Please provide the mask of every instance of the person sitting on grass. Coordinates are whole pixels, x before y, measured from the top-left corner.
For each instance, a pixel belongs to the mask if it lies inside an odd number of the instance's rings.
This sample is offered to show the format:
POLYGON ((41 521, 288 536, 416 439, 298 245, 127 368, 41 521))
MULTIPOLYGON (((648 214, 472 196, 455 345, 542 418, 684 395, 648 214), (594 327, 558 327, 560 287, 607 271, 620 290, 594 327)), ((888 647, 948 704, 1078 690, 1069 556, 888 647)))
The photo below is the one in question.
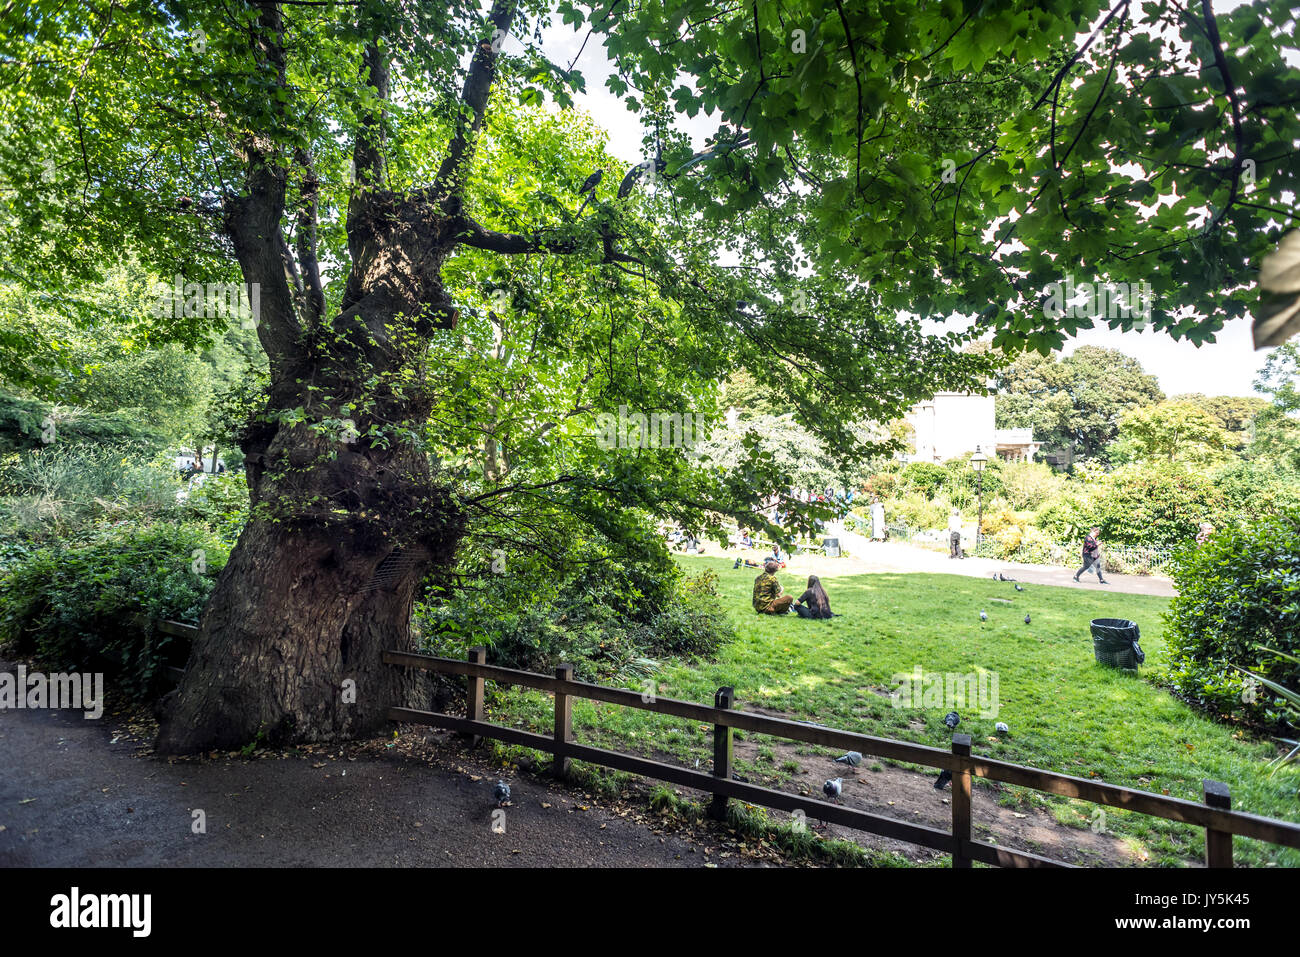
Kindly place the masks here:
POLYGON ((793 604, 793 608, 800 618, 827 619, 833 617, 828 597, 817 576, 811 575, 808 580, 807 589, 793 604))
POLYGON ((764 572, 755 579, 752 602, 755 612, 761 614, 783 615, 788 613, 794 600, 792 596, 782 594, 782 587, 776 576, 779 566, 777 562, 770 560, 764 564, 764 572))
POLYGON ((772 553, 766 556, 765 562, 776 562, 780 568, 784 568, 789 555, 785 554, 778 544, 774 542, 772 553))

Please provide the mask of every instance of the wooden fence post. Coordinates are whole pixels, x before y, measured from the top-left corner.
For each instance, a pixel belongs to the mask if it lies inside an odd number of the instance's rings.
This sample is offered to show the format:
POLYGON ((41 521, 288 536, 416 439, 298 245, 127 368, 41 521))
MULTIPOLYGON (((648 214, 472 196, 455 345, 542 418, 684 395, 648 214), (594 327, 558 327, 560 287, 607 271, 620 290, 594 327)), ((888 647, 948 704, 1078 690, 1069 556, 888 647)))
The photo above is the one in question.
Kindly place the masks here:
POLYGON ((969 759, 971 752, 971 737, 967 734, 953 734, 951 748, 953 755, 959 758, 959 769, 952 771, 952 830, 954 845, 951 864, 955 868, 971 868, 972 862, 965 852, 962 842, 972 840, 971 791, 972 783, 969 759))
MULTIPOLYGON (((476 676, 467 676, 466 717, 473 721, 484 721, 484 679, 476 676)), ((468 662, 475 664, 486 664, 486 649, 483 645, 468 650, 468 662)), ((479 736, 471 734, 467 736, 471 746, 477 745, 481 739, 479 736)))
MULTIPOLYGON (((567 755, 567 744, 572 741, 572 697, 558 689, 554 696, 554 753, 553 772, 556 777, 563 778, 568 776, 571 768, 571 760, 567 755)), ((561 664, 556 667, 555 675, 557 679, 564 681, 572 681, 574 669, 571 664, 561 664)))
MULTIPOLYGON (((1212 868, 1233 868, 1233 833, 1210 828, 1206 828, 1206 866, 1212 868)), ((1207 779, 1203 781, 1203 802, 1210 807, 1231 810, 1230 788, 1222 782, 1207 779)))
MULTIPOLYGON (((715 779, 730 780, 732 775, 733 743, 733 729, 729 726, 715 724, 713 733, 714 751, 714 760, 713 775, 715 779)), ((727 816, 727 796, 714 792, 708 815, 715 820, 725 821, 727 816)), ((734 702, 734 686, 724 686, 718 690, 715 696, 715 707, 721 709, 732 709, 734 702)))

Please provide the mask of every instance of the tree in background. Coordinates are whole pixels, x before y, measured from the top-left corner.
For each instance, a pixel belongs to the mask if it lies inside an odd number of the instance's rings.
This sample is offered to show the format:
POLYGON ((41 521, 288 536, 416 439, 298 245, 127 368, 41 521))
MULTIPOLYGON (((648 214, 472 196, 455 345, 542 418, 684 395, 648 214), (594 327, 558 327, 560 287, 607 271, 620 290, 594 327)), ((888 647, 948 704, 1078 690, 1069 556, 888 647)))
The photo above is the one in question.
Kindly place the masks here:
POLYGON ((1270 404, 1254 418, 1254 436, 1250 446, 1251 455, 1263 461, 1276 463, 1296 473, 1300 473, 1300 345, 1293 341, 1278 347, 1269 357, 1255 385, 1256 390, 1269 397, 1270 404))
POLYGON ((1097 456, 1117 437, 1120 417, 1128 410, 1157 402, 1165 398, 1157 379, 1144 371, 1138 361, 1116 349, 1084 345, 1064 359, 1030 353, 1019 358, 1001 374, 996 405, 996 423, 999 428, 1033 428, 1035 439, 1044 443, 1044 453, 1058 451, 1067 465, 1077 459, 1097 456))
POLYGON ((1232 439, 1211 413, 1194 403, 1186 401, 1164 401, 1151 406, 1130 409, 1120 419, 1117 441, 1107 450, 1111 461, 1118 463, 1154 460, 1178 461, 1201 467, 1225 463, 1233 444, 1232 439))
POLYGON ((80 288, 72 309, 67 302, 11 284, 0 287, 0 330, 29 330, 41 341, 21 371, 0 367, 0 385, 23 397, 97 413, 113 413, 177 445, 203 444, 212 438, 208 423, 213 396, 247 376, 247 366, 265 363, 254 331, 235 322, 207 329, 203 337, 190 342, 178 341, 157 328, 152 290, 159 279, 129 260, 109 268, 103 279, 80 288))
POLYGON ((1234 448, 1243 449, 1251 440, 1254 418, 1270 404, 1267 399, 1248 396, 1208 396, 1198 392, 1173 396, 1170 401, 1190 403, 1210 414, 1218 426, 1230 435, 1234 448))

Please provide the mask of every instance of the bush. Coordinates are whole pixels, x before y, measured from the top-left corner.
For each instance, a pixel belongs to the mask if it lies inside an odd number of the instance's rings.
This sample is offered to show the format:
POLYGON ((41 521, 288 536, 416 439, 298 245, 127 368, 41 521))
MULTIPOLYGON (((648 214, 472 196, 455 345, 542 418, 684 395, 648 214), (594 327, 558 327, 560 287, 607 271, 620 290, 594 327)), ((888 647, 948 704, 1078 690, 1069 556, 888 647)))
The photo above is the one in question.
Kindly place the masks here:
POLYGON ((878 497, 884 502, 895 495, 899 487, 900 477, 898 473, 881 471, 871 475, 864 486, 865 498, 869 501, 872 496, 878 497))
POLYGON ((129 517, 142 522, 172 509, 179 484, 174 471, 163 465, 146 461, 134 447, 77 445, 57 443, 47 448, 5 455, 0 463, 0 528, 6 537, 37 545, 77 539, 96 523, 129 517))
POLYGON ((1063 494, 1067 482, 1066 478, 1046 464, 1024 461, 1003 463, 1000 472, 1002 493, 1011 507, 1020 510, 1036 510, 1057 499, 1063 494))
POLYGON ((1265 513, 1276 514, 1300 508, 1300 474, 1272 464, 1248 461, 1238 461, 1216 472, 1212 481, 1222 495, 1225 510, 1229 515, 1247 518, 1265 513))
POLYGON ((148 527, 104 528, 93 540, 79 545, 45 547, 16 562, 0 584, 0 640, 14 641, 18 651, 30 653, 56 671, 104 671, 107 680, 133 699, 144 700, 161 690, 160 675, 165 664, 184 665, 189 650, 187 641, 136 626, 131 620, 134 615, 196 623, 213 585, 213 576, 225 565, 229 548, 204 528, 158 523, 148 527), (203 573, 195 573, 195 550, 203 549, 203 573))
POLYGON ((245 471, 241 469, 207 476, 197 485, 192 479, 187 488, 187 495, 177 506, 177 511, 185 520, 199 523, 216 533, 224 540, 234 544, 247 521, 250 501, 245 471))
POLYGON ((1243 676, 1232 667, 1241 666, 1290 688, 1300 687, 1300 666, 1259 650, 1261 644, 1292 654, 1300 653, 1300 509, 1277 516, 1267 516, 1252 523, 1221 528, 1203 546, 1183 548, 1175 557, 1170 568, 1180 591, 1166 614, 1166 634, 1171 662, 1165 678, 1173 689, 1209 710, 1275 726, 1283 722, 1283 713, 1271 693, 1260 687, 1255 703, 1243 702, 1243 676))
POLYGON ((948 474, 944 467, 936 463, 922 462, 915 462, 907 465, 901 472, 898 478, 898 487, 906 492, 918 493, 927 498, 933 497, 943 485, 948 474))
POLYGON ((1194 539, 1200 523, 1222 513, 1222 496, 1205 476, 1175 463, 1125 465, 1089 483, 1081 494, 1071 494, 1039 511, 1037 520, 1045 530, 1062 541, 1080 541, 1092 525, 1100 526, 1103 543, 1164 548, 1179 546, 1194 539))
MULTIPOLYGON (((940 496, 932 500, 919 493, 910 493, 885 504, 887 523, 891 525, 903 525, 912 530, 933 529, 946 529, 951 506, 946 498, 940 496)), ((865 506, 862 512, 864 522, 869 526, 870 522, 869 512, 865 506)))
POLYGON ((942 485, 943 492, 954 505, 964 510, 976 507, 981 488, 983 499, 986 504, 1002 494, 1003 486, 1001 477, 1002 461, 994 454, 989 454, 986 466, 982 473, 978 473, 972 468, 968 457, 953 458, 944 463, 945 476, 942 485))
POLYGON ((37 450, 49 444, 76 444, 128 446, 138 451, 152 451, 162 447, 166 440, 162 434, 141 424, 137 415, 128 412, 94 413, 72 407, 57 405, 0 392, 0 453, 37 450))
POLYGON ((717 600, 716 581, 708 573, 685 580, 674 562, 625 565, 613 560, 586 562, 576 574, 558 579, 547 566, 535 561, 513 564, 509 575, 490 575, 461 590, 451 601, 419 603, 413 620, 422 645, 434 653, 461 658, 470 647, 481 644, 491 647, 493 664, 547 673, 560 663, 573 663, 576 675, 585 680, 642 678, 652 674, 657 664, 653 657, 671 656, 689 659, 711 656, 734 633, 717 600))

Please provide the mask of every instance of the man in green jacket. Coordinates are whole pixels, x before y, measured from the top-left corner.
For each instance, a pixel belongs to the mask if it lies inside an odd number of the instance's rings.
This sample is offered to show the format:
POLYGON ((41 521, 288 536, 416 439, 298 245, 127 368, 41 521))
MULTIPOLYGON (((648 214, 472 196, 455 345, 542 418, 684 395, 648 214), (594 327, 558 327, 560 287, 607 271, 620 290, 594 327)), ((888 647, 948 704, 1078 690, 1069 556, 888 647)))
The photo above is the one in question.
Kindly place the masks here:
POLYGON ((752 604, 756 612, 762 614, 787 614, 794 600, 792 596, 782 594, 782 588, 776 574, 780 565, 772 559, 764 564, 764 572, 755 579, 752 604))

